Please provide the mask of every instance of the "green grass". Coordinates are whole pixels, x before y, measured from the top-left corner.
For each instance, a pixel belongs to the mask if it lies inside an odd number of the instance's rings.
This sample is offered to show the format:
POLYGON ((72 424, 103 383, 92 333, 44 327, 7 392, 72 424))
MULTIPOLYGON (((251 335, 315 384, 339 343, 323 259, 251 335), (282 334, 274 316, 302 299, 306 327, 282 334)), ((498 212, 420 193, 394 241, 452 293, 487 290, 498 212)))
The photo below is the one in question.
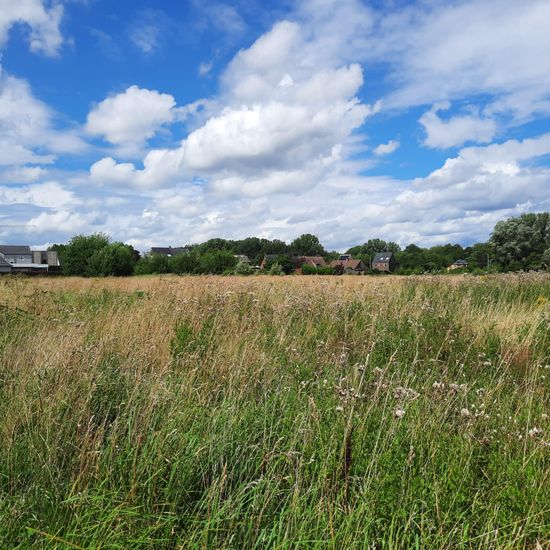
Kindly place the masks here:
POLYGON ((0 548, 359 548, 546 548, 550 542, 550 446, 549 442, 550 320, 550 278, 541 276, 487 278, 382 280, 325 278, 287 279, 143 278, 143 291, 110 280, 83 288, 73 279, 61 284, 33 280, 15 289, 9 280, 0 280, 0 463, 0 548))

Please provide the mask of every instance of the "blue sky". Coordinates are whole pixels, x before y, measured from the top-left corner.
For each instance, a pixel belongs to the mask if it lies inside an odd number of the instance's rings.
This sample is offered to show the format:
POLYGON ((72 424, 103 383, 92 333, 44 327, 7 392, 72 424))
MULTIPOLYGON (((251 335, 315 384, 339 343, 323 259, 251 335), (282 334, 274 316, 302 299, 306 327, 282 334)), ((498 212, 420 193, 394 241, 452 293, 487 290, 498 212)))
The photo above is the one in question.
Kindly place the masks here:
POLYGON ((402 0, 214 1, 0 0, 0 242, 40 246, 65 241, 75 234, 103 231, 144 251, 153 245, 182 245, 214 237, 239 238, 252 235, 289 240, 304 232, 317 233, 326 247, 340 250, 374 237, 426 245, 450 242, 466 244, 486 239, 497 220, 525 212, 550 209, 550 4, 545 0, 406 1, 402 0))

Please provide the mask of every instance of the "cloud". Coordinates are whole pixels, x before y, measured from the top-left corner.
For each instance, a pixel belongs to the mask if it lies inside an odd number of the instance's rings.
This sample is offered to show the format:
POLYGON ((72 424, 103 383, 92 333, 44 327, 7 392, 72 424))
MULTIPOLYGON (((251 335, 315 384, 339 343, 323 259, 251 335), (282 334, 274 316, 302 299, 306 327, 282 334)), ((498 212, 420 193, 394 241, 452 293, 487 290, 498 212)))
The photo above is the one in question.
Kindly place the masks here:
POLYGON ((200 76, 204 76, 208 74, 211 70, 213 66, 212 62, 203 62, 199 64, 199 66, 198 71, 200 76))
POLYGON ((385 144, 380 144, 374 149, 374 153, 379 156, 387 155, 392 153, 396 151, 400 146, 400 142, 395 140, 391 140, 385 144))
MULTIPOLYGON (((145 156, 142 169, 127 164, 118 165, 111 159, 103 159, 91 167, 92 180, 98 183, 121 183, 126 176, 127 184, 143 188, 161 188, 198 177, 214 182, 213 189, 233 189, 239 181, 248 193, 253 182, 272 181, 294 181, 298 187, 301 178, 284 176, 284 172, 294 175, 299 170, 308 171, 312 161, 332 158, 333 150, 345 151, 352 140, 352 135, 380 106, 369 106, 360 102, 356 95, 363 83, 362 69, 358 64, 331 66, 340 57, 329 53, 324 57, 318 55, 322 40, 297 23, 282 21, 262 36, 248 49, 240 51, 231 63, 222 78, 223 91, 220 97, 207 106, 211 115, 204 124, 189 134, 178 149, 154 149, 145 156), (311 65, 304 65, 300 52, 301 47, 314 53, 311 65)), ((264 193, 280 189, 280 185, 257 185, 264 193)))
MULTIPOLYGON (((27 183, 33 183, 47 174, 47 170, 38 166, 17 166, 6 170, 0 171, 0 182, 9 183, 16 183, 20 184, 27 183)), ((1 161, 0 159, 0 164, 4 164, 1 161)), ((0 144, 0 151, 2 148, 0 144)))
POLYGON ((19 0, 13 1, 3 1, 0 12, 0 49, 4 46, 8 39, 9 31, 14 24, 25 24, 31 29, 28 38, 31 51, 51 56, 57 55, 63 42, 59 26, 63 15, 63 5, 56 3, 49 7, 43 0, 19 0))
POLYGON ((476 115, 458 115, 445 120, 439 117, 438 112, 442 110, 446 110, 450 108, 450 103, 446 102, 435 106, 429 111, 423 114, 419 121, 422 125, 426 133, 424 144, 429 147, 436 148, 447 148, 460 146, 467 142, 484 143, 490 143, 493 139, 497 131, 497 126, 494 120, 476 115))
POLYGON ((547 54, 550 49, 550 35, 547 31, 547 22, 550 18, 550 3, 543 0, 520 2, 513 0, 469 0, 457 2, 422 2, 378 15, 378 25, 370 37, 370 48, 365 51, 365 60, 387 63, 390 70, 389 84, 394 88, 384 100, 386 108, 401 108, 487 94, 490 98, 488 109, 490 114, 499 113, 523 121, 540 112, 550 113, 550 58, 547 54))
MULTIPOLYGON (((316 232, 327 247, 341 250, 372 237, 380 237, 398 241, 403 245, 413 242, 426 245, 486 239, 496 221, 511 215, 546 209, 550 206, 550 170, 536 161, 550 153, 550 133, 532 139, 510 140, 500 144, 464 148, 427 176, 410 181, 401 181, 386 177, 359 176, 350 165, 341 162, 340 151, 324 166, 321 161, 296 170, 258 172, 251 176, 218 174, 207 184, 182 181, 164 189, 147 190, 148 199, 145 207, 113 217, 108 226, 122 238, 133 239, 133 244, 143 249, 155 243, 173 241, 175 235, 184 235, 187 242, 196 242, 216 236, 236 238, 253 235, 290 240, 302 232, 316 232)), ((138 176, 131 165, 116 165, 113 160, 111 168, 129 172, 120 174, 121 181, 138 176)))
POLYGON ((48 106, 33 96, 31 89, 27 82, 3 72, 0 65, 0 141, 2 145, 0 149, 0 164, 9 165, 36 164, 49 164, 55 161, 56 154, 67 153, 72 154, 86 151, 87 145, 76 130, 71 129, 60 131, 55 128, 54 122, 56 115, 48 106), (40 149, 41 153, 35 153, 33 149, 40 149), (43 154, 44 149, 50 154, 43 154))
POLYGON ((67 206, 76 204, 78 202, 73 192, 65 188, 57 182, 51 181, 49 182, 27 186, 6 187, 0 186, 0 204, 4 205, 23 204, 30 204, 41 207, 54 208, 63 208, 67 206))
POLYGON ((160 49, 166 37, 167 33, 171 33, 172 28, 172 24, 164 12, 160 10, 150 9, 146 9, 139 12, 129 26, 127 31, 129 39, 133 46, 145 54, 151 54, 156 50, 160 49))
POLYGON ((153 137, 163 125, 174 122, 179 114, 173 96, 135 86, 131 86, 123 92, 102 101, 89 112, 87 119, 86 130, 89 134, 102 136, 112 144, 127 152, 134 152, 139 150, 147 140, 153 137))

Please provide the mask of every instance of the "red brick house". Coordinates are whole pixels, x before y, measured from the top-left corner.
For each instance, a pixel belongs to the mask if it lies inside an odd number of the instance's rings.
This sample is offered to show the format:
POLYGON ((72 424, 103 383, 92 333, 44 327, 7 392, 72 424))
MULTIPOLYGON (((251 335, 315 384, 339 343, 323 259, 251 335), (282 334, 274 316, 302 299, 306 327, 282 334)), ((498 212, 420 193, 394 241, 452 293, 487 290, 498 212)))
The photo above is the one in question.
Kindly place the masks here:
POLYGON ((377 271, 384 272, 392 272, 396 270, 398 266, 395 256, 392 252, 388 251, 384 251, 376 254, 372 262, 372 269, 377 271))

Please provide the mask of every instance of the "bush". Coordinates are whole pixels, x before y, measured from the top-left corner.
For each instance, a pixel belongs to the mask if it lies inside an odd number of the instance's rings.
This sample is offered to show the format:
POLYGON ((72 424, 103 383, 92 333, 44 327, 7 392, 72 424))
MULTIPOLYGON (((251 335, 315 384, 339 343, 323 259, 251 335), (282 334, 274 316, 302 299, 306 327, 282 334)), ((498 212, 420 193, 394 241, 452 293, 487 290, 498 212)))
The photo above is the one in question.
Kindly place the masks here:
POLYGON ((225 270, 233 268, 236 264, 237 260, 231 252, 224 250, 215 250, 202 255, 199 260, 199 267, 200 273, 209 274, 222 274, 225 270))
POLYGON ((275 262, 275 264, 274 262, 269 270, 269 274, 272 275, 283 275, 284 271, 282 267, 279 263, 275 262))
POLYGON ((245 262, 240 262, 235 266, 234 273, 238 275, 250 275, 253 271, 249 263, 245 262))
POLYGON ((188 274, 195 273, 198 268, 198 256, 194 253, 186 253, 182 254, 178 254, 174 256, 169 259, 169 268, 170 272, 177 274, 188 274))
POLYGON ((303 264, 301 268, 302 274, 305 275, 313 275, 318 273, 317 269, 309 264, 303 264))
POLYGON ((96 251, 89 260, 85 275, 91 276, 127 276, 132 274, 134 270, 134 250, 131 246, 120 243, 112 243, 96 251))

